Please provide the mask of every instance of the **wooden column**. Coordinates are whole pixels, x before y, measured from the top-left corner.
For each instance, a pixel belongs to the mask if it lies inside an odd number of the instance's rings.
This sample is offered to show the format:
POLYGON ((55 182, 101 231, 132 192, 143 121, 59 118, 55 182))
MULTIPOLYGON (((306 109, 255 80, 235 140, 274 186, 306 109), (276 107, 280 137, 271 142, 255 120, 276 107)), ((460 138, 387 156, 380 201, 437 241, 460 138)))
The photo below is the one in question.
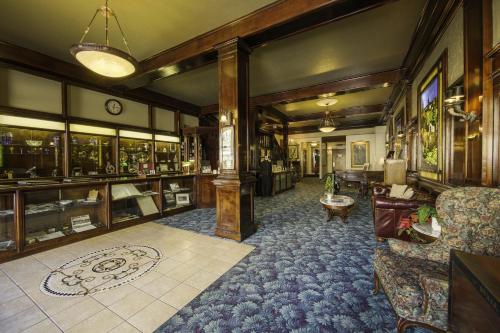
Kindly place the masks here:
POLYGON ((284 165, 287 167, 289 167, 289 162, 288 164, 289 159, 288 152, 288 144, 289 126, 288 121, 284 121, 283 124, 283 146, 284 160, 285 158, 284 165))
POLYGON ((228 121, 219 123, 219 160, 221 173, 214 182, 216 186, 216 215, 217 223, 215 235, 240 241, 255 232, 254 215, 254 191, 256 179, 250 172, 250 145, 254 144, 255 140, 249 129, 249 103, 249 58, 250 50, 241 39, 236 38, 216 46, 218 53, 219 99, 219 120, 224 114, 228 121))

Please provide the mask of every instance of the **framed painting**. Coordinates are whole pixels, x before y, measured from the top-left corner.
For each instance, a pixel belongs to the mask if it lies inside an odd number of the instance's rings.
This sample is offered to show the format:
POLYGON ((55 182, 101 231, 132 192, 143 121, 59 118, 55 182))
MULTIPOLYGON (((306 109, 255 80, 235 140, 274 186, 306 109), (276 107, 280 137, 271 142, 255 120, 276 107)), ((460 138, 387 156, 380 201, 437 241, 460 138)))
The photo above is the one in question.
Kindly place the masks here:
POLYGON ((370 163, 369 152, 369 141, 361 141, 357 142, 352 142, 351 145, 351 168, 362 168, 364 167, 366 163, 370 163))
POLYGON ((419 140, 418 165, 419 175, 424 178, 436 181, 441 181, 442 159, 442 129, 443 107, 443 62, 440 60, 424 79, 419 86, 418 91, 418 116, 419 132, 420 142, 419 140))
POLYGON ((299 158, 299 149, 298 145, 289 145, 288 148, 288 156, 289 160, 298 160, 299 158))

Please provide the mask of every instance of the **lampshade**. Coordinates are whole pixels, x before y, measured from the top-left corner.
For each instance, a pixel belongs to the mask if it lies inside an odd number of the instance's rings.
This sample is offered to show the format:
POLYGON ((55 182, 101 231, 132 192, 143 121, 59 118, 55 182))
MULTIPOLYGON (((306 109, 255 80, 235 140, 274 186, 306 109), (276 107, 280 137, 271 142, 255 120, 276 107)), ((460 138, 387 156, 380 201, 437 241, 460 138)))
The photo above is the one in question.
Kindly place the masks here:
POLYGON ((75 57, 77 61, 90 70, 100 75, 113 78, 125 77, 135 73, 138 67, 138 62, 132 56, 122 29, 115 14, 108 5, 108 0, 106 0, 105 5, 97 9, 84 32, 78 44, 74 44, 70 49, 70 53, 75 57), (105 17, 105 44, 91 43, 84 43, 84 40, 90 30, 90 28, 99 12, 105 17), (122 36, 122 40, 128 52, 126 52, 114 47, 110 47, 109 34, 109 19, 113 17, 122 36))
POLYGON ((76 44, 71 47, 70 52, 81 64, 90 70, 98 74, 109 77, 116 78, 128 76, 134 73, 137 67, 137 63, 135 59, 127 53, 113 47, 91 43, 82 43, 80 44, 76 44))
POLYGON ((325 112, 325 116, 321 121, 319 126, 319 130, 326 133, 334 131, 336 128, 336 126, 334 122, 332 116, 331 118, 329 111, 325 112))

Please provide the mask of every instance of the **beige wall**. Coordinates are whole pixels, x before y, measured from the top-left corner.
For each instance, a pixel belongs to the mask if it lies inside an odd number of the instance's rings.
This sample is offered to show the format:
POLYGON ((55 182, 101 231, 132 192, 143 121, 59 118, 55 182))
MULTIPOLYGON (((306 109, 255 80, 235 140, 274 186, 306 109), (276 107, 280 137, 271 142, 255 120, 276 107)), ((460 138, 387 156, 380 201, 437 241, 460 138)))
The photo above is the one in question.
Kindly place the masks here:
POLYGON ((199 126, 199 121, 198 117, 188 115, 184 114, 181 114, 180 117, 181 128, 188 127, 195 127, 199 126))
POLYGON ((464 51, 463 28, 463 7, 458 8, 452 21, 431 54, 426 60, 422 68, 414 80, 412 87, 412 107, 411 114, 413 119, 417 114, 417 97, 418 87, 428 73, 446 48, 448 51, 448 58, 447 62, 448 66, 447 71, 447 81, 448 85, 452 84, 464 74, 464 51))
POLYGON ((492 47, 499 43, 500 43, 500 0, 494 0, 492 1, 493 5, 493 37, 492 41, 493 41, 492 47))
POLYGON ((28 74, 18 71, 8 69, 0 68, 0 105, 45 112, 58 114, 62 114, 61 91, 61 83, 59 82, 28 74))
POLYGON ((162 108, 158 108, 154 107, 153 110, 154 119, 155 127, 156 129, 161 130, 173 132, 175 131, 175 111, 167 110, 162 108))
POLYGON ((68 87, 69 93, 69 113, 71 116, 102 121, 111 122, 119 124, 147 127, 149 126, 148 115, 148 105, 90 90, 74 86, 68 87), (119 100, 123 106, 123 112, 117 116, 109 114, 105 109, 105 101, 111 98, 119 100))

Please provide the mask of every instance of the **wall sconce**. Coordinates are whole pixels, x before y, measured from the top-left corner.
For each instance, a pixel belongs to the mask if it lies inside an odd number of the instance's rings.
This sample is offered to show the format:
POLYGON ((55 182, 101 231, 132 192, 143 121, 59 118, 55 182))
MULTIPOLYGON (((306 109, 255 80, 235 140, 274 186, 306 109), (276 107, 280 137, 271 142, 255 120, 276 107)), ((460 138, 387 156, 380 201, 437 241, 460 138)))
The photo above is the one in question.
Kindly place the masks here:
POLYGON ((399 130, 397 134, 398 139, 399 138, 403 138, 405 135, 405 133, 401 130, 399 130))
POLYGON ((478 117, 474 111, 469 112, 465 112, 462 107, 464 102, 464 91, 463 86, 457 86, 447 90, 446 97, 444 101, 445 107, 449 114, 453 116, 460 117, 460 121, 467 121, 472 122, 478 117))

